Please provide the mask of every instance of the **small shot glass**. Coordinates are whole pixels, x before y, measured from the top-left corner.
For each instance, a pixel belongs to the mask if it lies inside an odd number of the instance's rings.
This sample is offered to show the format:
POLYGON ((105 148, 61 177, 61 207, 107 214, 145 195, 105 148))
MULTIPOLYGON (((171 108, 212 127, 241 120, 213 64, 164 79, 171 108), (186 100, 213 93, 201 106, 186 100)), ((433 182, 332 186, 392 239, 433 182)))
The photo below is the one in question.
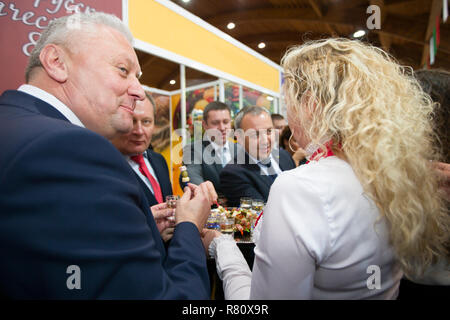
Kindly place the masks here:
MULTIPOLYGON (((168 195, 167 197, 166 195, 166 199, 167 207, 170 208, 175 209, 177 204, 177 199, 178 201, 180 197, 177 195, 168 195)), ((166 219, 170 220, 175 221, 175 210, 173 210, 174 212, 174 214, 166 219)))

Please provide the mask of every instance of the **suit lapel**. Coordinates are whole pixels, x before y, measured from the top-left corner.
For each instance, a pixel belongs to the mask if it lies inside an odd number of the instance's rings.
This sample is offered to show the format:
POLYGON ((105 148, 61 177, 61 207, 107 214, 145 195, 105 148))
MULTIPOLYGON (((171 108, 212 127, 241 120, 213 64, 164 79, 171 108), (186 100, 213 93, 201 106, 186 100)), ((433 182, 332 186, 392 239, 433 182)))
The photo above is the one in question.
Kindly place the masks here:
POLYGON ((151 154, 149 150, 147 150, 145 154, 145 156, 149 162, 153 169, 153 170, 155 173, 157 180, 160 185, 160 186, 162 189, 161 185, 162 179, 160 175, 161 175, 161 169, 154 159, 155 158, 150 156, 151 154))
POLYGON ((280 148, 279 150, 278 148, 278 152, 273 151, 272 154, 273 159, 277 162, 279 166, 282 171, 293 169, 295 166, 294 162, 288 153, 284 150, 280 148))
POLYGON ((148 200, 150 206, 154 205, 158 203, 155 197, 151 191, 139 175, 133 170, 134 173, 145 194, 148 200))
POLYGON ((214 167, 217 174, 218 175, 220 175, 220 173, 223 168, 224 167, 220 164, 222 160, 217 157, 215 149, 214 150, 213 146, 209 140, 204 140, 203 143, 203 149, 202 151, 203 153, 206 148, 211 149, 211 154, 214 158, 214 162, 213 167, 214 167))
POLYGON ((280 154, 279 152, 277 153, 273 151, 272 151, 271 155, 273 159, 274 160, 275 160, 282 171, 284 170, 282 166, 283 166, 281 162, 280 154))
POLYGON ((254 172, 260 179, 262 181, 270 188, 270 187, 273 183, 273 179, 268 176, 263 174, 261 174, 261 168, 256 164, 255 164, 251 166, 253 166, 253 170, 254 172))
POLYGON ((221 170, 223 169, 223 166, 220 164, 215 163, 214 167, 215 167, 216 172, 220 175, 221 170))
MULTIPOLYGON (((161 253, 163 258, 165 257, 165 250, 164 245, 160 236, 159 230, 157 228, 156 222, 151 211, 151 206, 158 204, 157 200, 151 191, 145 183, 137 173, 130 167, 134 174, 137 180, 140 185, 141 193, 144 197, 143 201, 144 205, 149 207, 148 214, 152 216, 147 217, 149 227, 150 227, 154 234, 159 236, 160 241, 156 241, 158 249, 161 253)), ((144 208, 143 213, 147 212, 144 208)))
POLYGON ((46 116, 53 118, 59 119, 65 121, 69 121, 65 116, 56 109, 43 101, 36 104, 36 108, 40 111, 39 112, 46 116))
POLYGON ((141 190, 142 200, 143 206, 147 206, 148 211, 144 208, 142 208, 144 213, 148 212, 149 216, 145 216, 148 222, 148 225, 154 234, 155 236, 155 243, 163 258, 165 257, 165 250, 163 242, 158 229, 150 207, 155 204, 157 204, 156 200, 148 188, 137 174, 132 170, 135 174, 136 178, 141 185, 141 190), (154 202, 154 204, 150 203, 152 197, 154 202))
POLYGON ((257 176, 260 181, 265 184, 270 188, 273 182, 273 180, 269 177, 265 175, 261 174, 261 169, 258 164, 253 162, 250 158, 247 152, 245 152, 245 162, 244 167, 251 172, 256 176, 257 176))
POLYGON ((278 158, 278 162, 279 166, 282 171, 289 170, 295 167, 294 163, 291 157, 290 156, 286 157, 287 151, 285 151, 281 149, 279 149, 278 158))
POLYGON ((269 187, 270 188, 274 181, 275 180, 266 175, 261 175, 261 177, 264 181, 269 187))
POLYGON ((154 171, 162 192, 163 196, 163 200, 165 200, 165 196, 173 194, 173 191, 171 186, 170 181, 171 180, 167 181, 167 177, 165 174, 166 170, 167 171, 165 167, 161 162, 162 161, 157 161, 156 157, 152 155, 156 152, 149 149, 148 149, 146 153, 146 156, 154 171))

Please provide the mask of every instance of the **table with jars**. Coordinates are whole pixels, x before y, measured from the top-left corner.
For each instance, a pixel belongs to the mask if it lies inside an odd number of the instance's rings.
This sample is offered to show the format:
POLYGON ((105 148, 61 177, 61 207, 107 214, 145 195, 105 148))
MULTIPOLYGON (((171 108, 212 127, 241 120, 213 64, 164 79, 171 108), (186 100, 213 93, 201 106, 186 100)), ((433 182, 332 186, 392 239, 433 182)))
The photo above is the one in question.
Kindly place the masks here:
MULTIPOLYGON (((253 233, 257 219, 263 210, 264 205, 264 201, 259 199, 241 198, 239 207, 231 207, 220 206, 211 210, 211 214, 208 218, 205 228, 214 229, 224 234, 232 235, 251 269, 252 269, 254 260, 254 249, 255 245, 253 241, 253 233)), ((223 299, 223 292, 222 283, 216 272, 214 259, 208 258, 208 267, 210 278, 212 291, 211 298, 218 300, 223 299)))

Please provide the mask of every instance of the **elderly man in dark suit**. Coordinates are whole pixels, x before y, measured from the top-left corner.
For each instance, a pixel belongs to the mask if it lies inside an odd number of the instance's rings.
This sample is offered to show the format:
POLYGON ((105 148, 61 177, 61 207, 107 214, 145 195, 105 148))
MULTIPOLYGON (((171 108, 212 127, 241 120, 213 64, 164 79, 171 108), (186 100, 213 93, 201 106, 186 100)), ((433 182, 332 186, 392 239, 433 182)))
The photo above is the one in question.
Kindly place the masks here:
POLYGON ((176 226, 169 250, 165 249, 145 195, 128 163, 116 148, 107 140, 132 129, 135 102, 144 99, 144 92, 138 80, 140 69, 129 30, 117 17, 97 12, 77 14, 53 20, 41 36, 31 55, 26 73, 26 84, 18 89, 4 92, 0 98, 0 241, 0 296, 18 299, 207 299, 210 293, 206 257, 200 234, 215 197, 207 184, 187 187, 176 209, 176 226))
POLYGON ((151 95, 146 92, 146 98, 142 101, 138 101, 134 110, 133 119, 133 128, 130 132, 116 136, 111 141, 123 155, 133 170, 139 182, 145 193, 159 230, 164 241, 168 241, 172 238, 174 230, 174 223, 172 219, 173 209, 167 208, 167 204, 165 201, 166 196, 172 195, 172 185, 170 181, 168 166, 163 156, 150 148, 154 128, 156 109, 155 102, 151 95))
POLYGON ((256 106, 247 106, 236 115, 235 120, 236 135, 238 139, 239 147, 233 161, 227 164, 220 174, 221 184, 222 191, 227 199, 227 206, 239 206, 241 197, 249 197, 255 199, 260 199, 266 202, 269 194, 270 188, 277 175, 283 171, 295 168, 295 164, 289 154, 284 150, 275 148, 276 135, 272 120, 269 112, 264 108, 256 106))

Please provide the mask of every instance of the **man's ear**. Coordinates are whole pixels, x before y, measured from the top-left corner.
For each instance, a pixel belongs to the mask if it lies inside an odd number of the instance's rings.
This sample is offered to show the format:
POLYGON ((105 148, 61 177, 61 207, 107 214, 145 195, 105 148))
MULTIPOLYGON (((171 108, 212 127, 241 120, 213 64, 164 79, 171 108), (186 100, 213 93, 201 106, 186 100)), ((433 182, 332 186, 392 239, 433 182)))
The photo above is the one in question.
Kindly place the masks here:
POLYGON ((47 44, 41 51, 39 57, 42 65, 49 77, 58 82, 62 83, 66 81, 68 76, 67 67, 67 56, 63 49, 59 46, 55 44, 47 44))

